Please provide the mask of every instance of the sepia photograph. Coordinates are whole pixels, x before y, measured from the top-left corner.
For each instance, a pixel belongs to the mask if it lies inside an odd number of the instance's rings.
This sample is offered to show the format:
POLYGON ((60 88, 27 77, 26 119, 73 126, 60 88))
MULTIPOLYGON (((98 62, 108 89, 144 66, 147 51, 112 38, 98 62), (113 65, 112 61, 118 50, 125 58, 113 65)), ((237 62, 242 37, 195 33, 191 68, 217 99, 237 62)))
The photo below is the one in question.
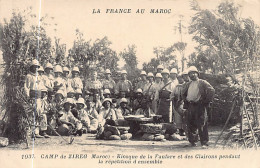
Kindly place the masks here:
POLYGON ((0 0, 0 166, 6 168, 54 168, 87 167, 108 168, 121 167, 130 168, 185 167, 239 167, 259 168, 260 128, 259 124, 260 92, 260 0, 0 0))

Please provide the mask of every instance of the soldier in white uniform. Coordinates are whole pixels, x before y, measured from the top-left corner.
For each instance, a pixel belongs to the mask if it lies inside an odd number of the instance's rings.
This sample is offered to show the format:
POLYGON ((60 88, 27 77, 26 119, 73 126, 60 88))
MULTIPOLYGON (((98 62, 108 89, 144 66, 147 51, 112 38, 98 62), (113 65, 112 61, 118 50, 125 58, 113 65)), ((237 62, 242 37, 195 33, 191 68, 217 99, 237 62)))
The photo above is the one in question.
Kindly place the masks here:
POLYGON ((65 98, 67 96, 66 85, 65 81, 64 80, 62 77, 62 75, 63 71, 61 66, 60 65, 56 65, 54 68, 54 72, 55 76, 54 81, 54 91, 56 91, 60 90, 64 93, 63 94, 65 98))
POLYGON ((79 74, 80 72, 78 67, 73 67, 72 72, 72 76, 69 80, 69 87, 73 88, 75 91, 79 89, 82 90, 83 90, 83 83, 79 76, 79 74))
POLYGON ((105 78, 102 82, 103 88, 103 90, 108 89, 109 89, 110 93, 112 94, 110 95, 114 95, 115 91, 115 87, 116 85, 115 81, 111 78, 111 73, 109 69, 106 69, 105 74, 105 78))
POLYGON ((44 70, 43 78, 44 84, 48 91, 49 92, 53 92, 54 82, 53 84, 54 78, 53 74, 52 76, 53 67, 51 63, 47 63, 44 70))
POLYGON ((142 71, 140 75, 141 79, 142 80, 138 82, 135 88, 135 89, 142 88, 140 89, 144 90, 145 85, 149 83, 147 79, 147 75, 145 71, 142 71))
POLYGON ((35 107, 35 111, 32 116, 30 116, 31 123, 32 127, 32 137, 35 138, 42 138, 42 137, 39 133, 39 118, 41 111, 41 92, 42 86, 40 86, 44 84, 40 83, 39 77, 37 71, 37 70, 40 66, 39 62, 36 59, 32 61, 30 66, 30 70, 29 74, 26 75, 25 79, 24 88, 26 96, 30 98, 30 99, 33 104, 34 109, 35 107))
POLYGON ((157 72, 155 73, 161 73, 163 71, 164 67, 162 65, 158 65, 157 68, 157 72))
POLYGON ((69 80, 69 75, 70 71, 68 67, 64 66, 66 67, 63 67, 63 78, 65 82, 66 86, 66 90, 67 89, 70 87, 69 80))

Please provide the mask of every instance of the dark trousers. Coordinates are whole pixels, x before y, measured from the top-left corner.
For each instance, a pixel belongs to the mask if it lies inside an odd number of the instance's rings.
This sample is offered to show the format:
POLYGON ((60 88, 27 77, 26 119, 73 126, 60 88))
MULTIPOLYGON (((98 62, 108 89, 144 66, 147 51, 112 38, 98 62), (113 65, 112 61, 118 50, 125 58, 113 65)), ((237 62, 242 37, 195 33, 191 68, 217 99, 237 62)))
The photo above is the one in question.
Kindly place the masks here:
POLYGON ((209 140, 208 131, 208 120, 207 111, 205 106, 199 103, 190 103, 188 104, 187 117, 187 125, 188 139, 190 143, 194 143, 198 142, 198 136, 199 136, 201 144, 202 145, 206 144, 209 140))

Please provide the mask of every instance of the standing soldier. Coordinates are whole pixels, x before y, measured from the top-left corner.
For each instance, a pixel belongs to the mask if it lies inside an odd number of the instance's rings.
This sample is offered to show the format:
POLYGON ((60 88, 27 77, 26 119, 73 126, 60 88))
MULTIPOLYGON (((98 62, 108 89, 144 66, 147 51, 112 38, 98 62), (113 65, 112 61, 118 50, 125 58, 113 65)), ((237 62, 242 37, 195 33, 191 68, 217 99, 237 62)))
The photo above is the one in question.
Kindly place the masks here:
POLYGON ((85 81, 85 92, 87 92, 87 91, 91 93, 92 96, 93 94, 93 98, 95 94, 98 94, 98 97, 103 99, 103 88, 102 90, 103 86, 101 82, 100 81, 99 79, 98 81, 97 75, 98 77, 97 71, 92 71, 91 75, 91 79, 89 79, 85 81))
POLYGON ((82 81, 79 76, 79 74, 80 72, 78 67, 73 67, 72 72, 72 76, 69 80, 69 86, 73 88, 75 92, 77 90, 79 90, 77 89, 83 90, 83 85, 82 81))
POLYGON ((116 94, 118 95, 122 92, 124 92, 126 95, 126 97, 130 97, 130 95, 133 89, 132 87, 132 83, 128 80, 127 79, 127 73, 124 69, 121 73, 121 77, 122 77, 120 81, 116 84, 116 94))
POLYGON ((190 80, 188 73, 188 70, 184 70, 182 73, 182 77, 185 83, 189 82, 190 80))
POLYGON ((70 71, 68 67, 63 67, 63 78, 66 85, 66 89, 68 89, 70 87, 69 80, 69 75, 70 71))
POLYGON ((184 136, 185 130, 184 132, 185 126, 184 119, 184 115, 183 102, 182 95, 183 85, 184 81, 181 74, 177 76, 178 82, 179 83, 172 92, 171 94, 171 98, 173 101, 173 109, 174 121, 176 125, 177 129, 179 129, 179 134, 182 136, 184 136))
POLYGON ((162 65, 158 65, 157 68, 156 74, 157 73, 162 73, 163 69, 164 69, 162 65))
POLYGON ((148 105, 149 108, 153 110, 152 111, 151 113, 155 113, 155 107, 156 109, 155 103, 156 105, 155 99, 156 87, 155 89, 154 77, 153 73, 149 72, 147 76, 149 83, 146 84, 144 88, 144 91, 143 92, 145 97, 146 97, 148 105))
POLYGON ((169 76, 173 83, 173 84, 177 85, 178 84, 177 75, 178 73, 176 68, 172 68, 174 69, 171 69, 170 74, 169 76))
POLYGON ((196 146, 196 142, 198 141, 198 136, 199 136, 201 144, 203 148, 207 148, 209 139, 208 134, 207 110, 209 105, 212 101, 215 93, 215 89, 206 81, 201 79, 199 79, 199 73, 196 67, 192 66, 189 69, 189 70, 188 74, 191 80, 191 81, 187 83, 183 89, 183 97, 185 105, 185 109, 187 106, 187 123, 188 139, 191 145, 192 146, 196 146))
POLYGON ((53 69, 53 65, 51 63, 47 63, 45 67, 43 77, 42 76, 44 84, 50 94, 51 94, 52 91, 53 93, 54 82, 53 84, 54 79, 54 76, 52 74, 53 69))
POLYGON ((30 99, 33 103, 33 108, 34 106, 35 110, 32 116, 30 116, 31 123, 32 127, 32 137, 35 138, 42 138, 42 137, 39 133, 39 120, 41 109, 41 89, 42 89, 41 85, 38 74, 37 75, 37 70, 40 66, 38 61, 35 59, 33 60, 32 61, 30 67, 30 71, 27 75, 25 79, 24 88, 26 96, 30 98, 30 99))
POLYGON ((66 89, 66 85, 64 79, 63 80, 62 75, 63 71, 61 66, 60 65, 56 65, 54 68, 54 72, 55 76, 54 81, 54 90, 56 93, 59 89, 60 90, 62 91, 64 96, 66 97, 67 94, 66 89))
POLYGON ((145 71, 142 71, 140 75, 141 79, 142 80, 138 82, 135 88, 135 89, 142 88, 140 89, 144 90, 145 85, 148 84, 147 77, 146 79, 147 75, 145 71))
POLYGON ((103 88, 103 90, 108 89, 109 89, 109 90, 112 95, 113 96, 115 92, 115 85, 116 85, 114 80, 112 79, 110 70, 108 69, 106 69, 105 74, 105 78, 102 82, 103 88))
POLYGON ((158 114, 162 115, 162 120, 163 118, 164 122, 172 122, 172 103, 170 99, 170 95, 173 90, 174 89, 176 85, 170 80, 169 75, 169 71, 168 69, 164 69, 162 72, 163 82, 163 87, 160 89, 159 94, 159 101, 158 114))
POLYGON ((159 113, 157 113, 158 111, 159 95, 159 92, 163 86, 162 77, 161 73, 157 73, 155 77, 155 81, 154 85, 155 89, 154 102, 153 100, 154 104, 155 107, 154 108, 154 113, 157 114, 159 113))

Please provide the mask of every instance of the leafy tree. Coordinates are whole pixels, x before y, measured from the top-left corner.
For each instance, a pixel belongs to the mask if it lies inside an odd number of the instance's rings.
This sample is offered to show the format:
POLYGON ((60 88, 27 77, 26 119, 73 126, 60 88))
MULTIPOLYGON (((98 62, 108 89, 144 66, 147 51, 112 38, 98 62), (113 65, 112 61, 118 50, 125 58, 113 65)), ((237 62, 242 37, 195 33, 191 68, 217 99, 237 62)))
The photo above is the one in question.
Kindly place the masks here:
POLYGON ((127 49, 124 49, 124 51, 119 53, 119 55, 125 62, 124 68, 128 73, 129 79, 131 80, 138 76, 140 71, 137 67, 138 62, 136 54, 136 46, 134 45, 128 45, 127 49))
POLYGON ((98 39, 93 42, 93 44, 91 44, 91 40, 87 41, 83 38, 83 34, 78 30, 76 30, 76 37, 77 37, 71 49, 69 49, 69 52, 67 60, 68 60, 68 66, 71 67, 75 65, 80 67, 84 77, 87 78, 90 72, 95 69, 96 70, 102 73, 105 69, 109 69, 113 72, 117 71, 118 67, 118 63, 119 59, 116 52, 110 48, 111 43, 108 39, 107 37, 101 38, 103 39, 98 39))
POLYGON ((51 55, 51 39, 47 35, 44 26, 44 18, 46 17, 41 18, 42 26, 36 25, 28 25, 28 21, 35 18, 37 16, 31 13, 31 9, 20 12, 13 12, 10 20, 8 21, 4 18, 4 23, 0 25, 0 46, 2 53, 4 64, 4 73, 2 77, 2 81, 4 88, 3 108, 5 109, 5 112, 3 120, 8 124, 3 132, 5 136, 9 137, 10 141, 15 141, 25 139, 25 132, 27 129, 29 123, 25 124, 24 117, 23 117, 25 109, 20 106, 22 106, 21 99, 17 96, 20 86, 23 86, 24 77, 28 72, 29 64, 32 59, 37 58, 43 65, 45 62, 53 59, 51 55))
POLYGON ((175 50, 175 47, 173 46, 171 46, 167 48, 161 47, 155 47, 153 51, 156 56, 156 58, 152 58, 150 62, 146 63, 143 63, 143 69, 144 69, 150 72, 155 72, 158 65, 161 64, 166 68, 169 69, 176 68, 178 69, 177 61, 176 59, 176 55, 174 54, 175 50))
MULTIPOLYGON (((228 2, 228 1, 220 3, 215 12, 210 11, 206 9, 204 10, 201 9, 196 1, 193 1, 192 5, 192 9, 196 11, 196 13, 192 19, 192 23, 189 28, 190 34, 193 34, 193 38, 198 44, 200 50, 197 50, 197 56, 204 53, 204 56, 210 60, 215 59, 214 64, 211 65, 210 69, 218 69, 219 66, 222 70, 222 73, 239 73, 245 69, 245 65, 250 64, 252 69, 255 65, 254 61, 249 60, 256 60, 257 55, 259 55, 259 44, 260 39, 259 32, 259 27, 254 23, 252 19, 247 18, 245 19, 238 16, 239 11, 239 7, 232 2, 228 2), (212 52, 205 52, 210 51, 212 52)), ((203 65, 205 69, 208 69, 207 65, 203 65)))

